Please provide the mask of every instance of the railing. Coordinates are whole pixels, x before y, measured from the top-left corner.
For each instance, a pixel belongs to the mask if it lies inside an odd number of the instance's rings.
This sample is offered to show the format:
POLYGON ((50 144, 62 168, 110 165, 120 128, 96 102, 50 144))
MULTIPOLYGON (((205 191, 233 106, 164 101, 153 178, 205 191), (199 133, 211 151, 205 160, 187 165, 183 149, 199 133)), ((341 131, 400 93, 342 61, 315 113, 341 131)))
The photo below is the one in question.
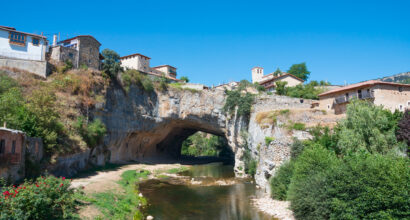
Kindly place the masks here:
POLYGON ((374 99, 374 95, 371 93, 366 93, 368 92, 364 93, 363 93, 351 95, 348 97, 344 95, 342 96, 336 97, 334 101, 335 104, 339 104, 346 103, 353 99, 357 98, 358 99, 374 99))

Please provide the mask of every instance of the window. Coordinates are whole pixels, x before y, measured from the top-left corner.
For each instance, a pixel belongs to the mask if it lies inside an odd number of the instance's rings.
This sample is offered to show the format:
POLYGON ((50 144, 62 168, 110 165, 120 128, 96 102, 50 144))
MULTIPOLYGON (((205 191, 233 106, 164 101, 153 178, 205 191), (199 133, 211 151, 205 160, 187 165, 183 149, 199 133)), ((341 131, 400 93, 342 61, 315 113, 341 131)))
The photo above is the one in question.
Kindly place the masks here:
POLYGON ((69 57, 72 58, 74 58, 74 54, 73 53, 69 53, 69 57))
POLYGON ((11 153, 13 154, 17 153, 15 152, 16 150, 16 142, 14 139, 12 142, 12 146, 11 153))
POLYGON ((361 99, 362 99, 362 91, 360 90, 358 90, 358 98, 361 99))
POLYGON ((5 139, 1 139, 0 142, 0 154, 4 154, 5 152, 5 139))
POLYGON ((19 33, 15 32, 10 32, 9 37, 10 43, 24 46, 26 42, 26 35, 24 34, 19 33))
POLYGON ((330 105, 328 103, 327 108, 330 109, 330 105))
POLYGON ((407 103, 407 107, 408 105, 410 108, 410 101, 408 101, 407 103))
POLYGON ((403 107, 400 103, 399 108, 399 110, 402 111, 403 109, 403 107))
POLYGON ((398 91, 401 92, 403 91, 403 88, 402 87, 398 87, 398 91))
POLYGON ((37 38, 32 38, 32 43, 34 46, 38 46, 40 42, 41 41, 37 38))

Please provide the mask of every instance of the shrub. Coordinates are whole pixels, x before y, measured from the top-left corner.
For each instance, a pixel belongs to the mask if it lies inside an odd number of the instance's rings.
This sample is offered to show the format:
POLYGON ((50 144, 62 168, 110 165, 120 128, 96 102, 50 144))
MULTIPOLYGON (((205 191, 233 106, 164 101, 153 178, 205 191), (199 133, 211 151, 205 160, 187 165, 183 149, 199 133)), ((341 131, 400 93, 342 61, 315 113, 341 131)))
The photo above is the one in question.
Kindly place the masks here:
POLYGON ((286 95, 287 86, 286 88, 287 82, 285 81, 277 81, 276 83, 275 81, 276 87, 275 86, 276 94, 281 95, 286 95))
POLYGON ((188 83, 190 81, 188 77, 184 76, 183 76, 179 78, 181 79, 179 80, 181 80, 186 83, 188 83))
POLYGON ((73 68, 73 64, 72 64, 71 60, 66 60, 64 65, 62 69, 62 73, 64 73, 73 68))
POLYGON ((117 76, 118 73, 122 71, 121 63, 119 54, 112 50, 108 49, 104 49, 102 52, 102 54, 104 58, 102 65, 102 67, 103 71, 111 77, 113 78, 117 76))
POLYGON ((287 161, 279 167, 275 174, 270 180, 271 193, 271 197, 274 199, 281 200, 286 200, 286 196, 293 172, 293 167, 294 163, 291 161, 287 161))
POLYGON ((7 187, 2 189, 2 194, 0 197, 0 218, 3 219, 76 219, 75 211, 76 207, 75 190, 69 185, 71 185, 70 181, 64 178, 58 178, 51 176, 37 178, 35 182, 26 181, 17 187, 7 187))
POLYGON ((403 141, 407 143, 407 145, 410 145, 410 110, 406 110, 403 117, 402 118, 399 122, 398 125, 398 129, 396 133, 397 133, 397 138, 399 141, 403 141))
POLYGON ((268 90, 267 95, 272 95, 273 93, 269 91, 268 90))
POLYGON ((274 142, 274 138, 272 137, 265 137, 265 142, 266 146, 270 146, 269 145, 273 140, 274 142))
POLYGON ((306 130, 306 127, 304 123, 296 122, 297 123, 293 123, 291 126, 291 129, 295 130, 299 130, 302 131, 306 130))
POLYGON ((327 169, 307 177, 303 183, 299 185, 298 193, 293 195, 292 200, 291 207, 296 217, 303 219, 404 219, 409 216, 410 201, 408 198, 408 183, 410 179, 410 165, 407 158, 398 158, 376 154, 372 155, 367 153, 355 153, 346 157, 344 161, 337 166, 331 166, 327 169))
POLYGON ((96 119, 93 121, 89 123, 85 122, 85 121, 84 117, 79 117, 76 124, 75 123, 75 127, 80 135, 87 144, 87 145, 91 150, 90 154, 91 154, 94 148, 101 144, 103 136, 104 136, 106 132, 106 128, 105 126, 100 119, 96 119))
POLYGON ((304 143, 298 139, 297 138, 293 138, 293 142, 291 146, 291 159, 296 159, 303 151, 305 147, 304 143))
POLYGON ((347 107, 346 118, 340 122, 336 130, 338 137, 337 146, 338 150, 344 154, 349 152, 353 152, 365 150, 371 153, 379 153, 386 154, 392 150, 395 150, 400 147, 395 135, 395 131, 397 127, 397 117, 392 114, 389 110, 385 110, 382 106, 377 106, 365 101, 353 100, 347 107))
POLYGON ((226 92, 227 96, 224 107, 223 108, 224 112, 231 114, 233 114, 237 107, 237 115, 240 116, 249 116, 250 114, 252 105, 254 101, 254 97, 252 94, 248 93, 243 93, 239 90, 235 90, 229 91, 228 90, 224 92, 226 92))

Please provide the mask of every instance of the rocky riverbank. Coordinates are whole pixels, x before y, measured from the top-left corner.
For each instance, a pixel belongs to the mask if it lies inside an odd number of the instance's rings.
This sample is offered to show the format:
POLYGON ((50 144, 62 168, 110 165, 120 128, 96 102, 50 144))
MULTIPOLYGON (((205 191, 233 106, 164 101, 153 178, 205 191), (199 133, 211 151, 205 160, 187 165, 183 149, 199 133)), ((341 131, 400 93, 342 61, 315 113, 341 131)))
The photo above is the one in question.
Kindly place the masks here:
POLYGON ((293 212, 289 209, 290 203, 291 202, 286 201, 282 201, 274 200, 271 198, 266 196, 264 197, 258 198, 254 198, 252 199, 252 203, 258 210, 274 217, 275 218, 282 220, 294 220, 293 212))

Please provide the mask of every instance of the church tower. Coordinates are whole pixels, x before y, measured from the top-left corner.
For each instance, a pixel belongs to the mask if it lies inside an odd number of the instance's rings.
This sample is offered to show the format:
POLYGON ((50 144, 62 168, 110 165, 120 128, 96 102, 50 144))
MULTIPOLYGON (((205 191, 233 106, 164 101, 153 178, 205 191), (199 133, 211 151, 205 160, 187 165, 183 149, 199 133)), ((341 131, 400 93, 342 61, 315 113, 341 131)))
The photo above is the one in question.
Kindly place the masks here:
POLYGON ((252 83, 258 82, 261 81, 264 74, 263 69, 262 67, 256 67, 252 68, 252 83))

